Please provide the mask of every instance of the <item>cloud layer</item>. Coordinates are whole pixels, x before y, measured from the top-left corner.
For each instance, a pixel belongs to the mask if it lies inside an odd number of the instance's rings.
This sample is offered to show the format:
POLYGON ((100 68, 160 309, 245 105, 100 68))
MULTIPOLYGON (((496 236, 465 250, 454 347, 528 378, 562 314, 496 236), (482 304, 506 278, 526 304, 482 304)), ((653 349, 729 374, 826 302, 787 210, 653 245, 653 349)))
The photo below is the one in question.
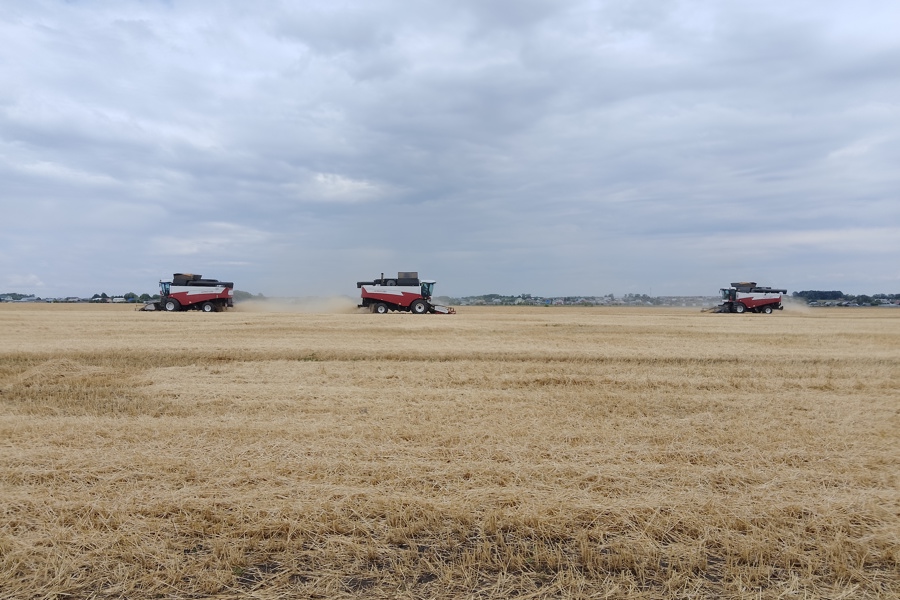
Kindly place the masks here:
POLYGON ((386 271, 413 270, 438 281, 438 293, 604 294, 608 293, 705 294, 737 279, 796 289, 842 289, 851 293, 900 292, 900 175, 900 86, 899 5, 891 1, 711 3, 644 0, 557 2, 553 0, 366 2, 34 2, 14 4, 0 25, 0 276, 0 291, 29 291, 44 296, 155 291, 156 281, 178 271, 235 281, 238 288, 268 295, 355 295, 355 282, 386 271))

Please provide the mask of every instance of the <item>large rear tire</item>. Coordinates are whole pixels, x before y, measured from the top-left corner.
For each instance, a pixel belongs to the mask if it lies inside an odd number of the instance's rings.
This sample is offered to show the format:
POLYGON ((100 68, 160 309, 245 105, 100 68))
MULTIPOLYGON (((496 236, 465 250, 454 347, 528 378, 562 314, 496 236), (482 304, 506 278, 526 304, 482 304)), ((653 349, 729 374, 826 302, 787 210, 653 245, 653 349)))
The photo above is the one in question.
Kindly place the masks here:
POLYGON ((767 314, 771 314, 773 310, 771 306, 767 305, 762 310, 763 313, 767 314))
POLYGON ((213 312, 215 311, 215 307, 211 302, 207 301, 202 304, 201 309, 203 312, 208 313, 213 312))
POLYGON ((741 314, 745 312, 746 308, 742 303, 736 303, 735 306, 735 312, 739 314, 741 314))
POLYGON ((181 310, 181 306, 178 300, 171 298, 167 298, 163 303, 163 308, 168 312, 176 312, 181 310))
POLYGON ((385 314, 389 312, 389 310, 386 304, 382 303, 378 303, 375 307, 374 312, 378 314, 385 314))
POLYGON ((409 308, 411 313, 418 314, 423 314, 427 313, 428 309, 427 305, 425 301, 421 299, 417 299, 411 303, 409 308))

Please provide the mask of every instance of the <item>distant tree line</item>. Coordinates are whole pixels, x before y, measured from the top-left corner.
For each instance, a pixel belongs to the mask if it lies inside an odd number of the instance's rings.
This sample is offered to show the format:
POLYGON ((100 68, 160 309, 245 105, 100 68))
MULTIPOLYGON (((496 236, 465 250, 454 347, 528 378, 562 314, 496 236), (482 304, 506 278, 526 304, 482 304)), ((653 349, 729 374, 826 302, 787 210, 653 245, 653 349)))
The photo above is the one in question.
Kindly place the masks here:
MULTIPOLYGON (((89 299, 96 302, 110 302, 113 297, 124 298, 126 302, 145 302, 160 300, 160 294, 151 295, 146 293, 140 294, 130 292, 120 295, 111 296, 105 292, 93 294, 89 299)), ((8 293, 0 293, 0 298, 7 298, 14 301, 26 299, 42 300, 33 294, 26 294, 10 292, 8 293)), ((246 291, 234 290, 234 301, 242 301, 252 299, 266 299, 262 294, 254 295, 246 291)))
POLYGON ((812 290, 808 290, 804 291, 796 291, 792 293, 792 297, 801 297, 807 300, 839 300, 844 298, 843 292, 835 290, 830 291, 812 290))
POLYGON ((33 297, 33 294, 9 293, 1 294, 0 293, 0 297, 4 297, 9 298, 13 300, 21 300, 25 298, 29 298, 33 297))
MULTIPOLYGON (((127 302, 145 302, 153 300, 157 300, 160 298, 159 294, 152 295, 152 296, 146 293, 138 295, 138 294, 132 292, 121 295, 127 302)), ((104 292, 102 293, 96 293, 90 298, 95 301, 108 301, 112 297, 104 292)))
MULTIPOLYGON (((132 292, 121 295, 127 302, 145 302, 153 300, 160 300, 160 294, 149 295, 145 293, 138 295, 132 292)), ((255 296, 251 293, 239 290, 234 290, 233 300, 238 302, 254 298, 261 299, 265 297, 261 294, 255 296)), ((92 295, 92 300, 99 301, 108 301, 111 297, 104 292, 92 295)))
POLYGON ((863 294, 859 295, 845 294, 843 292, 834 290, 828 291, 816 290, 795 291, 791 295, 796 298, 802 298, 808 302, 815 301, 835 301, 854 302, 860 304, 870 304, 877 303, 881 300, 887 300, 889 301, 900 300, 900 294, 886 294, 882 293, 871 295, 867 295, 863 294))

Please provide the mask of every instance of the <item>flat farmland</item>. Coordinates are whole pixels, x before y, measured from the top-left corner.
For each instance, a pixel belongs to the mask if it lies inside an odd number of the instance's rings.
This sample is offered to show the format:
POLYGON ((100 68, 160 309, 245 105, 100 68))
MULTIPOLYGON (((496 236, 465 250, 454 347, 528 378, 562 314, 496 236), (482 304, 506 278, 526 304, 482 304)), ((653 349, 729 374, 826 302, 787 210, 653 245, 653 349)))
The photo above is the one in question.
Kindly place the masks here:
POLYGON ((124 305, 0 305, 0 598, 897 598, 900 594, 900 309, 790 309, 771 315, 718 315, 691 309, 617 308, 462 308, 452 316, 272 311, 243 306, 225 313, 142 313, 124 305))

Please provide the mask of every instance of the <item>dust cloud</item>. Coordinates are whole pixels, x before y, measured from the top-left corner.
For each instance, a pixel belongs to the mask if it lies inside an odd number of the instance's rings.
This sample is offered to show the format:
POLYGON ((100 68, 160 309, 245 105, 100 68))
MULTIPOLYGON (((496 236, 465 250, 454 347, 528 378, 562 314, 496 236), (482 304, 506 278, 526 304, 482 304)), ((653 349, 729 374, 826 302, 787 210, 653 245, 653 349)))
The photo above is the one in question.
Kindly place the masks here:
POLYGON ((804 298, 795 298, 788 295, 783 295, 782 302, 785 312, 789 312, 799 314, 809 314, 813 311, 808 305, 804 298))
POLYGON ((297 313, 326 314, 352 314, 362 310, 357 307, 357 300, 346 296, 329 297, 279 298, 247 300, 235 303, 234 310, 238 312, 297 313))

